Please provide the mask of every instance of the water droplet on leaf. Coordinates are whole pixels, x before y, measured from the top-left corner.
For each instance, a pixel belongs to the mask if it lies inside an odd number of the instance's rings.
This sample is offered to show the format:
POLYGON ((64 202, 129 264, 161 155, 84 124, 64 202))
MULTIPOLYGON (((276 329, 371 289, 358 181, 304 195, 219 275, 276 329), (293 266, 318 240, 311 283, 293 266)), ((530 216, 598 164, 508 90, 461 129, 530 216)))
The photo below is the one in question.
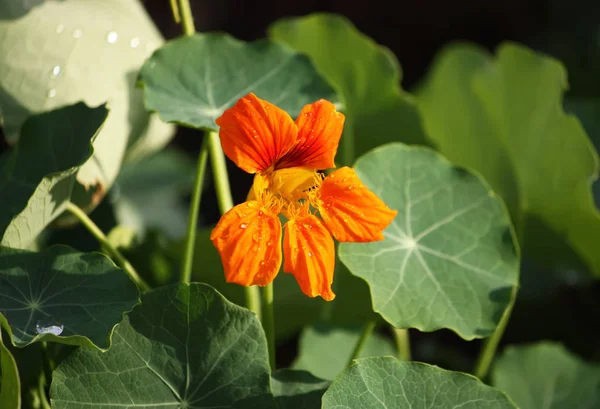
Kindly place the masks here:
POLYGON ((242 223, 241 225, 240 223, 240 228, 242 229, 246 229, 248 225, 247 223, 242 223))
POLYGON ((38 334, 49 334, 60 335, 63 331, 64 325, 54 320, 45 320, 41 321, 38 321, 36 325, 36 330, 38 334))
POLYGON ((49 98, 54 98, 56 95, 56 90, 54 89, 50 89, 49 91, 48 89, 47 96, 49 98))
POLYGON ((138 37, 134 37, 130 40, 129 44, 131 48, 136 48, 138 47, 140 43, 140 39, 138 37))
POLYGON ((118 34, 114 31, 110 31, 107 35, 106 37, 108 42, 111 43, 111 44, 116 42, 118 38, 118 34))
POLYGON ((59 75, 61 71, 61 67, 57 65, 58 66, 54 66, 52 70, 52 75, 55 77, 59 75))
POLYGON ((82 37, 83 33, 82 30, 78 29, 75 29, 73 32, 73 37, 77 39, 82 37))

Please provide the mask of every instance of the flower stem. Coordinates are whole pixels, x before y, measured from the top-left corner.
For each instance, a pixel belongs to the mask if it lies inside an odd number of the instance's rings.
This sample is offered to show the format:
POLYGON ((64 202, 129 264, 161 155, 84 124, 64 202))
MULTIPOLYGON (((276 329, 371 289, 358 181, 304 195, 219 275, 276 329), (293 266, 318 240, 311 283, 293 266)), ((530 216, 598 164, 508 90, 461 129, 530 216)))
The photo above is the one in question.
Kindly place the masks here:
POLYGON ((396 344, 398 351, 398 357, 402 360, 407 361, 411 361, 411 351, 409 333, 407 329, 401 329, 393 328, 393 333, 396 344))
POLYGON ((208 138, 204 137, 198 159, 196 178, 190 206, 188 225, 184 257, 181 274, 181 282, 188 283, 191 281, 192 269, 194 254, 199 210, 208 154, 208 138))
MULTIPOLYGON (((225 158, 217 132, 209 132, 207 136, 212 167, 220 212, 224 214, 233 207, 233 202, 225 158)), ((244 287, 246 299, 246 305, 249 310, 255 312, 259 319, 261 319, 261 309, 259 289, 255 286, 244 287)))
POLYGON ((172 11, 174 21, 178 24, 181 22, 181 16, 179 11, 178 0, 170 0, 170 3, 172 11))
POLYGON ((474 371, 475 376, 483 380, 487 375, 501 339, 503 335, 511 315, 514 305, 517 293, 517 287, 514 287, 512 293, 511 302, 501 318, 501 319, 493 334, 485 340, 476 363, 474 371))
POLYGON ((272 371, 274 371, 276 367, 275 335, 274 330, 274 319, 273 296, 273 283, 270 283, 262 289, 262 298, 263 304, 262 308, 263 314, 262 324, 267 340, 270 366, 272 371))
POLYGON ((348 367, 352 364, 353 360, 357 359, 360 355, 360 353, 365 345, 367 340, 374 330, 376 325, 376 320, 371 321, 367 322, 363 329, 363 330, 357 343, 347 364, 348 367))
MULTIPOLYGON (((189 0, 178 0, 179 4, 179 8, 183 29, 185 35, 190 36, 196 32, 192 14, 189 0)), ((173 8, 173 13, 175 17, 176 15, 175 6, 173 8)), ((173 6, 173 1, 172 3, 172 7, 173 6)))
POLYGON ((120 251, 109 242, 106 236, 94 222, 89 217, 83 210, 71 202, 67 202, 65 210, 69 211, 74 216, 78 219, 97 240, 108 254, 130 277, 138 287, 140 291, 148 291, 150 287, 138 274, 129 261, 122 255, 120 251))

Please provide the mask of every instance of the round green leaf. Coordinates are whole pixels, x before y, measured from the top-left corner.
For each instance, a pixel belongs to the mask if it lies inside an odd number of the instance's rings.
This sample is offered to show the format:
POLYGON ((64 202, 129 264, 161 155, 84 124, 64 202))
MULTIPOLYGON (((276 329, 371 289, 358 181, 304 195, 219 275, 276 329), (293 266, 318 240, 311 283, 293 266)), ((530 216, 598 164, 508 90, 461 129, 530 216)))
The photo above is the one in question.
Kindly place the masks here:
POLYGON ((443 51, 436 61, 418 96, 418 103, 424 119, 424 125, 431 140, 448 159, 456 164, 479 172, 505 201, 511 213, 525 256, 529 256, 546 265, 573 264, 573 251, 595 274, 600 274, 600 252, 597 245, 600 240, 600 213, 593 201, 591 183, 598 178, 598 156, 583 128, 575 117, 564 114, 562 100, 567 84, 566 71, 560 62, 516 44, 503 44, 494 57, 474 46, 461 44, 452 46, 443 51))
POLYGON ((494 365, 492 376, 494 385, 505 392, 518 404, 520 409, 562 409, 566 408, 591 409, 600 407, 600 366, 586 363, 557 343, 543 342, 538 344, 519 347, 509 347, 494 365))
POLYGON ((142 304, 133 310, 115 330, 111 348, 105 353, 87 349, 80 349, 71 355, 55 370, 50 393, 54 409, 71 409, 87 407, 106 408, 121 408, 142 407, 147 409, 160 408, 271 408, 273 404, 270 389, 269 367, 265 337, 259 322, 254 314, 229 302, 211 287, 201 284, 177 284, 155 290, 142 296, 142 304))
MULTIPOLYGON (((332 327, 324 325, 320 325, 305 328, 300 336, 298 357, 291 367, 306 370, 321 378, 333 380, 346 366, 361 335, 362 327, 332 327)), ((360 352, 359 358, 378 356, 395 355, 395 349, 391 341, 381 335, 374 333, 369 337, 360 352)))
POLYGON ((21 402, 20 380, 16 362, 14 358, 3 342, 1 332, 0 334, 0 407, 5 408, 20 408, 21 402))
POLYGON ((361 180, 391 208, 398 211, 398 215, 384 233, 385 240, 371 243, 341 243, 339 257, 352 273, 366 280, 370 286, 374 309, 393 325, 399 328, 413 327, 425 332, 447 327, 465 339, 487 336, 492 333, 510 302, 518 282, 519 258, 516 252, 510 221, 503 204, 479 177, 454 166, 438 154, 426 148, 407 147, 401 144, 388 144, 365 155, 356 162, 356 170, 361 180))
POLYGON ((305 371, 300 371, 284 369, 273 372, 271 380, 272 392, 275 399, 275 404, 278 409, 317 409, 321 408, 321 400, 324 393, 329 386, 331 382, 320 379, 305 371))
POLYGON ((65 246, 52 246, 39 253, 0 248, 0 321, 11 334, 13 344, 22 347, 39 340, 48 340, 72 345, 93 346, 104 349, 110 347, 110 337, 114 327, 122 318, 124 313, 130 310, 139 301, 137 288, 127 275, 105 256, 98 253, 78 253, 65 246))
POLYGON ((476 378, 462 373, 449 371, 433 366, 412 362, 402 362, 390 357, 378 357, 376 358, 364 358, 356 361, 337 378, 323 397, 323 409, 379 409, 383 408, 406 409, 418 408, 437 409, 517 409, 503 393, 482 383, 476 378))
POLYGON ((157 112, 165 122, 176 122, 192 127, 218 130, 214 121, 240 98, 251 92, 285 110, 291 115, 298 115, 303 106, 321 98, 335 100, 334 93, 315 71, 308 58, 285 47, 262 40, 252 43, 245 43, 223 34, 210 33, 180 38, 169 42, 155 52, 142 68, 139 77, 143 86, 146 108, 157 112))
POLYGON ((91 144, 107 116, 108 112, 104 105, 89 109, 83 102, 30 117, 22 127, 20 138, 15 148, 0 158, 0 192, 2 199, 0 203, 0 245, 16 248, 27 248, 44 228, 63 212, 66 204, 73 196, 76 172, 89 158, 92 154, 91 144))
POLYGON ((417 109, 411 97, 400 88, 401 69, 395 56, 390 50, 377 44, 370 38, 359 32, 349 20, 341 16, 329 14, 314 14, 310 16, 279 20, 268 29, 270 37, 286 44, 299 51, 308 55, 317 69, 335 89, 342 100, 347 119, 341 144, 352 151, 350 157, 343 159, 338 156, 337 160, 347 165, 356 157, 372 148, 388 142, 397 141, 424 144, 425 139, 417 109))

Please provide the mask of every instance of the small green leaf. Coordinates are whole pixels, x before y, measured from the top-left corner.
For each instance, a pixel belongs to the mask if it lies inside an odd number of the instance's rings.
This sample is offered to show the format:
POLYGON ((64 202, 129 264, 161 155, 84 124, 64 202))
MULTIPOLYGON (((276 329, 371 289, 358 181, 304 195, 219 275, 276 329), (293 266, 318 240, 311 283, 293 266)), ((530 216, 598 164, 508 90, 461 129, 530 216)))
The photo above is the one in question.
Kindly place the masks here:
POLYGON ((16 362, 14 358, 3 342, 1 332, 0 335, 0 407, 9 409, 10 408, 20 409, 21 402, 20 381, 16 362))
POLYGON ((115 183, 117 193, 113 204, 117 218, 120 224, 124 224, 133 229, 139 236, 143 236, 148 229, 158 229, 169 237, 179 239, 185 236, 187 230, 188 216, 188 207, 185 202, 185 196, 191 191, 194 182, 195 168, 194 162, 182 152, 170 148, 135 162, 124 165, 115 183))
POLYGON ((492 333, 513 296, 518 282, 519 262, 509 217, 503 205, 481 178, 454 166, 438 154, 426 148, 410 147, 398 143, 385 145, 365 155, 357 161, 355 168, 361 180, 391 208, 398 211, 398 215, 384 233, 385 240, 371 243, 341 243, 339 253, 340 259, 352 273, 366 280, 370 286, 374 309, 393 325, 399 328, 413 327, 423 331, 431 331, 441 328, 449 328, 465 339, 488 336, 492 333))
POLYGON ((146 108, 157 112, 165 122, 176 122, 192 127, 218 130, 215 120, 239 99, 251 92, 285 110, 291 115, 298 115, 303 106, 320 98, 335 99, 333 92, 318 75, 307 58, 282 46, 261 40, 253 43, 244 43, 227 35, 211 33, 180 38, 169 42, 156 52, 144 65, 140 73, 140 83, 145 87, 144 94, 146 108))
POLYGON ((352 23, 344 17, 330 14, 314 14, 309 16, 282 20, 278 21, 269 28, 270 37, 286 44, 299 51, 307 54, 317 69, 335 89, 342 100, 347 119, 341 144, 342 148, 337 158, 338 162, 347 165, 356 157, 372 148, 387 142, 400 141, 411 143, 424 144, 425 140, 418 112, 411 96, 400 89, 401 70, 396 58, 390 50, 379 45, 356 29, 352 23), (343 149, 349 149, 351 154, 346 153, 343 149))
POLYGON ((272 374, 271 381, 272 392, 278 409, 321 409, 321 399, 324 393, 329 386, 331 382, 315 377, 310 372, 284 369, 276 371, 272 374))
POLYGON ((27 248, 44 228, 63 212, 65 205, 71 198, 77 170, 92 154, 91 143, 107 116, 108 112, 104 105, 91 109, 81 102, 77 104, 30 117, 23 126, 20 139, 15 148, 0 158, 0 191, 2 198, 0 206, 0 245, 16 248, 27 248))
POLYGON ((475 377, 465 374, 446 370, 425 364, 413 362, 402 362, 390 357, 376 357, 357 360, 337 378, 323 397, 322 409, 379 409, 383 408, 406 409, 416 408, 439 409, 517 409, 503 393, 482 383, 475 377))
POLYGON ((591 184, 598 176, 598 156, 580 123, 575 117, 565 114, 562 108, 562 97, 567 85, 565 68, 557 61, 515 44, 503 44, 494 57, 478 47, 463 44, 449 47, 439 56, 418 97, 419 108, 422 112, 428 136, 441 152, 453 163, 479 172, 507 204, 515 225, 525 255, 535 259, 545 265, 572 263, 577 257, 584 261, 592 272, 600 275, 600 255, 597 244, 600 240, 600 214, 594 203, 591 192, 591 184), (568 251, 569 247, 577 253, 575 257, 568 251))
POLYGON ((111 348, 105 353, 88 349, 79 349, 71 355, 55 370, 50 392, 54 409, 72 409, 86 407, 120 408, 141 407, 149 409, 160 408, 261 408, 268 409, 273 407, 273 399, 270 392, 270 380, 266 341, 261 325, 254 314, 227 301, 211 287, 201 284, 177 284, 155 290, 142 296, 142 304, 133 310, 115 330, 111 348))
MULTIPOLYGON (((300 338, 298 358, 293 364, 292 368, 306 370, 319 377, 325 379, 333 380, 338 374, 344 370, 361 335, 361 327, 332 327, 324 325, 304 328, 300 338)), ((378 356, 396 355, 395 349, 390 340, 375 332, 369 337, 360 353, 359 358, 378 356)))
POLYGON ((595 408, 600 408, 600 366, 585 363, 579 358, 572 354, 559 344, 547 342, 543 342, 534 345, 515 347, 509 347, 495 364, 492 374, 494 385, 509 395, 521 409, 561 409, 570 408, 574 409, 595 408))
POLYGON ((48 340, 72 345, 93 346, 104 349, 109 347, 111 334, 115 325, 121 320, 124 313, 130 310, 139 301, 137 288, 127 275, 105 256, 98 253, 78 253, 65 246, 53 246, 39 253, 2 248, 0 251, 0 322, 11 334, 13 344, 22 347, 39 340, 48 340))

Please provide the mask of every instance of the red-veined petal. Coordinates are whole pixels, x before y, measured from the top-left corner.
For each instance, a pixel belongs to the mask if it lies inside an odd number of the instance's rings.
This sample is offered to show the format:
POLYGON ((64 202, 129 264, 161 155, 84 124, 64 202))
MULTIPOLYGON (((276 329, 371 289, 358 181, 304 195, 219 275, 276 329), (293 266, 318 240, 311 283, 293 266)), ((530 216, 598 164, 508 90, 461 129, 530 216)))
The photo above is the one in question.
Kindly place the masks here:
POLYGON ((336 239, 341 242, 367 242, 383 240, 382 231, 389 225, 398 212, 391 209, 361 182, 353 168, 344 167, 337 170, 324 179, 319 191, 319 198, 317 205, 320 214, 326 226, 336 239))
POLYGON ((272 213, 255 201, 249 201, 236 206, 223 215, 211 234, 211 239, 221 256, 227 282, 231 282, 245 286, 254 285, 264 286, 272 282, 279 270, 282 258, 280 241, 282 228, 277 214, 272 213))
POLYGON ((249 173, 265 171, 288 152, 296 144, 297 136, 297 127, 290 116, 283 110, 251 93, 237 101, 235 105, 225 111, 221 117, 217 118, 216 122, 220 127, 219 135, 224 152, 237 166, 249 173))
POLYGON ((335 296, 331 289, 333 279, 335 259, 335 249, 333 240, 330 233, 319 219, 313 215, 294 217, 286 223, 284 237, 284 272, 290 273, 294 275, 302 290, 307 296, 312 297, 320 296, 327 301, 333 300, 335 296))
POLYGON ((335 167, 334 160, 338 147, 345 119, 344 115, 336 111, 335 107, 331 102, 322 99, 304 107, 296 120, 298 128, 297 144, 275 165, 277 169, 292 167, 304 167, 314 169, 327 169, 335 167))

